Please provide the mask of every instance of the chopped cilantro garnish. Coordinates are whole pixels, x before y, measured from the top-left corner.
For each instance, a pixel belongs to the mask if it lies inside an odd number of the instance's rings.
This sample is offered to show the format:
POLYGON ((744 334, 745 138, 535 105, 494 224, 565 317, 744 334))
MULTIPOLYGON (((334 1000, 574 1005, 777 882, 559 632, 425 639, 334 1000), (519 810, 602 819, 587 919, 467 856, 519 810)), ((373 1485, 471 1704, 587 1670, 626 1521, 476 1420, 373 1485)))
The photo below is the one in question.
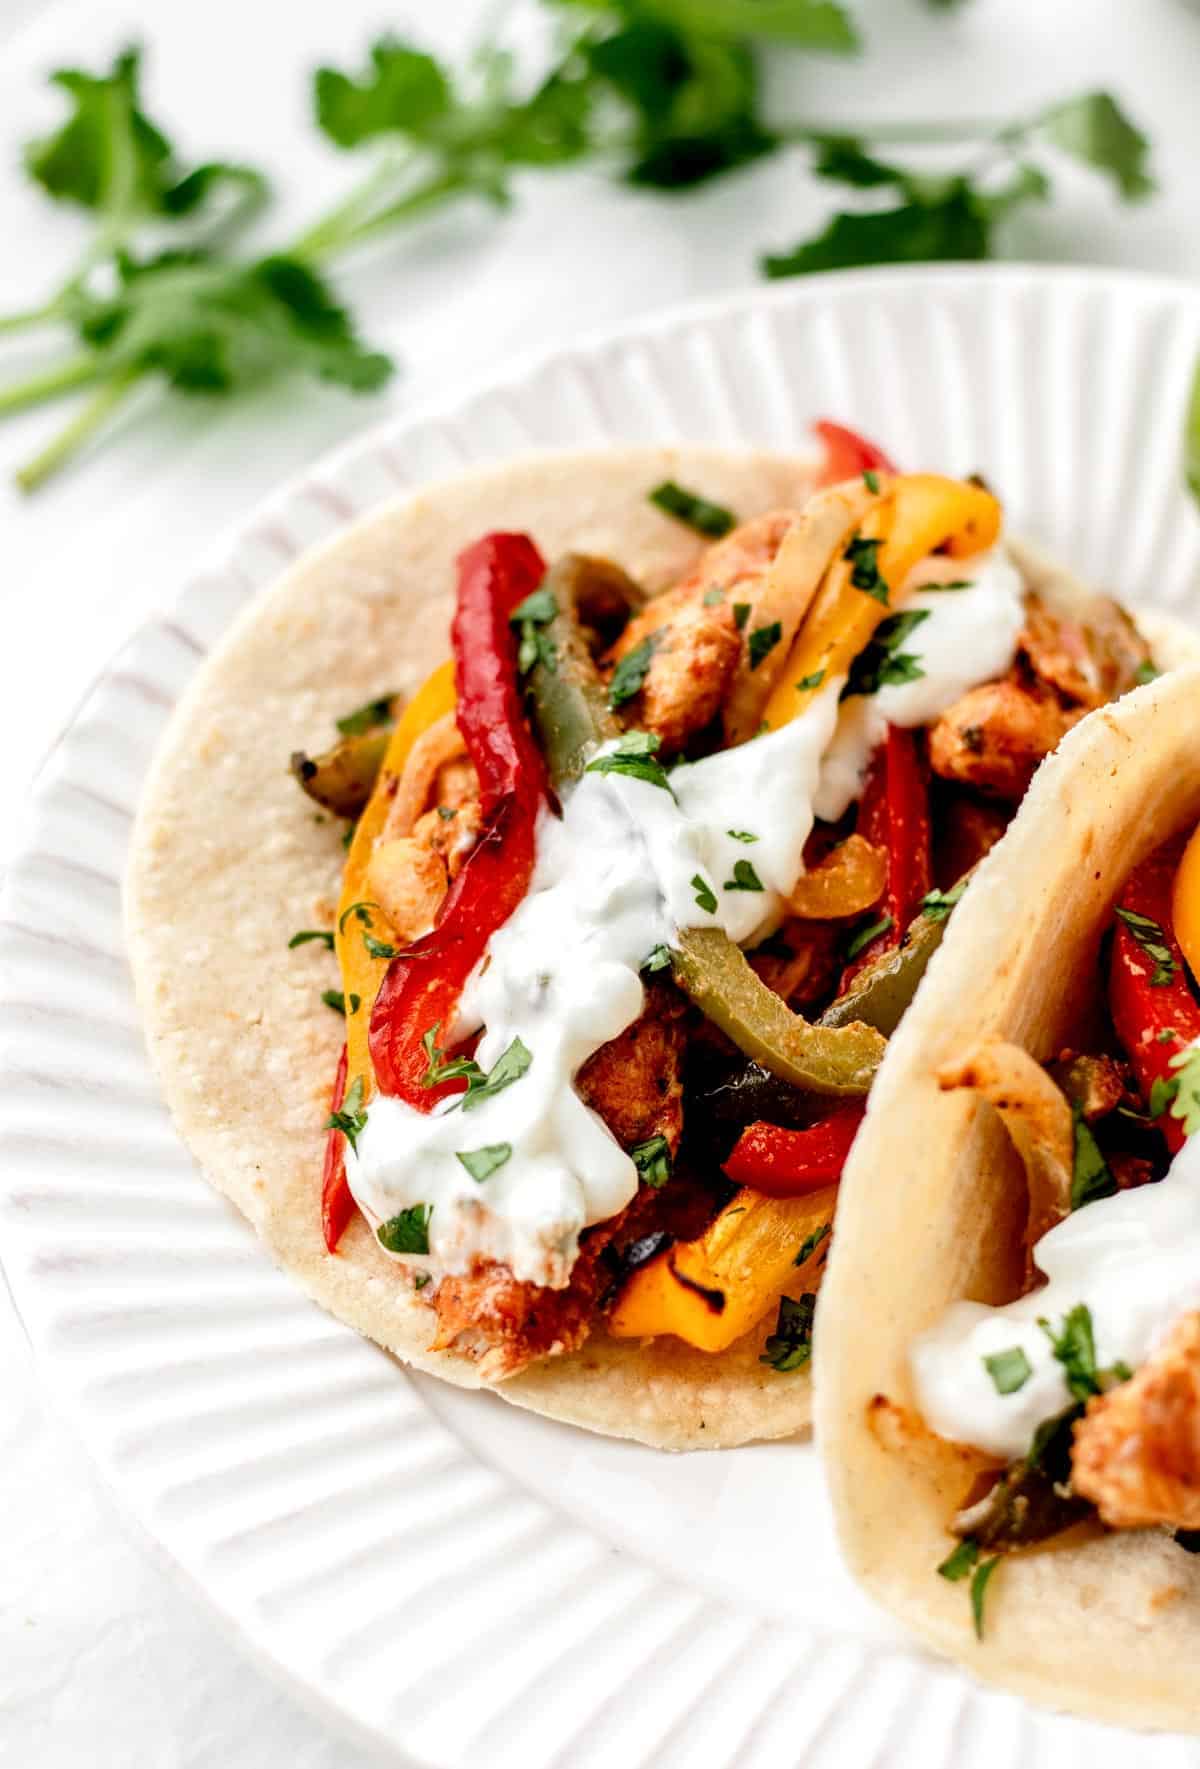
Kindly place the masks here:
POLYGON ((1165 986, 1171 982, 1176 974, 1178 966, 1166 942, 1163 929, 1156 921, 1137 912, 1118 907, 1115 913, 1127 928, 1135 941, 1155 963, 1155 969, 1149 980, 1151 987, 1165 986))
POLYGON ((723 884, 724 891, 739 891, 762 892, 764 887, 754 868, 748 860, 738 860, 734 866, 732 878, 723 884))
POLYGON ((982 1641, 984 1634, 984 1606, 987 1587, 992 1574, 999 1563, 1000 1556, 994 1556, 990 1559, 982 1562, 976 1567, 971 1579, 970 1595, 974 1629, 977 1639, 982 1641))
POLYGON ((368 955, 377 959, 392 959, 400 956, 400 949, 388 942, 382 941, 364 930, 362 938, 368 955))
POLYGON ((1008 1395, 1021 1389, 1032 1375, 1032 1367, 1024 1350, 1018 1345, 1003 1351, 983 1357, 982 1361, 992 1380, 997 1392, 1002 1395, 1008 1395))
POLYGON ((1049 1339, 1054 1357, 1062 1365, 1068 1390, 1076 1401, 1083 1401, 1101 1392, 1100 1374, 1097 1369, 1092 1319, 1089 1307, 1081 1303, 1068 1311, 1057 1332, 1046 1318, 1039 1316, 1038 1323, 1049 1339))
POLYGON ((869 491, 877 495, 880 490, 880 480, 877 472, 871 469, 864 469, 862 475, 863 481, 869 491))
POLYGON ((669 1144, 664 1136, 656 1135, 637 1144, 630 1151, 631 1157, 643 1181, 653 1189, 661 1189, 671 1177, 672 1168, 669 1144))
POLYGON ((1157 679, 1161 673, 1151 661, 1145 660, 1137 668, 1134 679, 1136 684, 1145 685, 1157 679))
POLYGON ((1078 1209, 1100 1198, 1110 1196, 1119 1188, 1091 1129, 1078 1107, 1073 1110, 1074 1130, 1073 1172, 1070 1201, 1072 1210, 1078 1209))
POLYGON ((436 1042, 441 1026, 440 1019, 427 1029, 422 1036, 421 1042, 427 1058, 427 1068, 421 1083, 425 1088, 432 1088, 449 1080, 463 1078, 480 1081, 484 1078, 484 1072, 476 1061, 471 1057, 447 1058, 436 1042))
POLYGON ((712 586, 707 590, 702 598, 703 606, 708 607, 718 606, 724 601, 725 589, 720 586, 712 586))
POLYGON ((935 888, 926 893, 921 902, 921 912, 931 919, 937 921, 947 918, 956 904, 960 901, 968 882, 964 877, 949 890, 945 892, 935 888))
POLYGON ((432 1273, 426 1272, 418 1272, 413 1279, 413 1289, 418 1292, 424 1290, 432 1281, 432 1273))
POLYGON ((670 967, 672 961, 670 949, 664 944, 659 944, 653 948, 640 967, 641 972, 653 973, 670 967))
POLYGON ((719 539, 730 531, 736 524, 736 518, 730 510, 706 499, 668 479, 657 486, 648 494, 650 502, 664 513, 684 523, 707 537, 719 539))
POLYGON ((392 701, 396 698, 395 693, 389 693, 368 702, 351 713, 336 720, 336 727, 343 737, 361 736, 377 726, 391 722, 392 701))
POLYGON ((972 1537, 964 1537, 937 1568, 938 1575, 951 1582, 959 1582, 969 1574, 978 1559, 979 1551, 979 1543, 972 1537))
POLYGON ((334 944, 334 936, 331 930, 301 930, 294 934, 287 943, 289 951, 310 942, 323 942, 332 951, 334 944))
POLYGON ((367 1115, 363 1102, 363 1078, 357 1075, 345 1094, 341 1107, 331 1112, 324 1129, 342 1131, 352 1150, 357 1151, 357 1137, 365 1126, 367 1115))
POLYGON ((846 946, 846 960, 853 960, 878 936, 889 931, 894 923, 890 913, 858 929, 846 946))
POLYGON ((882 543, 881 539, 855 535, 849 542, 842 557, 852 565, 850 580, 851 584, 885 606, 889 604, 889 587, 879 571, 877 556, 878 550, 882 543))
POLYGON ((934 580, 921 585, 922 592, 952 592, 965 590, 973 587, 975 579, 955 579, 943 581, 934 580))
POLYGON ((710 885, 702 874, 698 873, 691 878, 691 883, 694 890, 696 903, 705 913, 712 914, 716 912, 718 905, 718 901, 710 885))
POLYGON ((510 1143, 504 1142, 467 1151, 456 1151, 456 1158, 472 1178, 478 1183, 482 1183, 510 1159, 513 1151, 510 1143))
POLYGON ((453 820, 457 815, 458 808, 439 804, 436 808, 438 817, 444 821, 453 820))
MULTIPOLYGON (((342 991, 330 990, 322 991, 321 998, 322 1002, 331 1009, 344 1016, 346 1012, 346 998, 342 991)), ((351 1015, 357 1012, 361 1004, 361 997, 352 992, 349 997, 349 1011, 351 1015)))
POLYGON ((1148 1101, 1149 1118, 1154 1119, 1161 1117, 1174 1100, 1178 1091, 1178 1082, 1176 1078, 1159 1077, 1155 1079, 1151 1088, 1148 1101))
POLYGON ((468 1089, 462 1100, 463 1111, 469 1111, 501 1092, 524 1076, 533 1062, 532 1054, 519 1037, 514 1037, 483 1080, 468 1080, 468 1089))
POLYGON ((806 692, 814 690, 820 686, 826 677, 826 670, 822 668, 800 679, 796 686, 798 692, 806 692))
POLYGON ((362 924, 367 927, 373 926, 373 922, 369 910, 378 909, 379 905, 372 901, 361 901, 348 906, 339 918, 338 931, 344 934, 347 922, 352 915, 362 924))
POLYGON ((557 616, 559 609, 553 592, 543 586, 526 597, 509 616, 510 622, 519 631, 518 672, 524 676, 539 661, 550 675, 557 672, 557 652, 553 641, 543 629, 557 616))
POLYGON ((882 621, 871 640, 852 662, 847 683, 842 691, 842 699, 875 693, 882 688, 921 679, 924 673, 916 656, 899 650, 906 637, 930 615, 928 610, 907 610, 882 621))
POLYGON ((812 1333, 816 1302, 816 1294, 806 1292, 797 1300, 781 1296, 774 1334, 767 1338, 759 1361, 780 1373, 789 1373, 808 1365, 812 1354, 812 1333))
POLYGON ((823 1223, 811 1233, 802 1244, 794 1260, 794 1265, 798 1267, 805 1265, 813 1256, 831 1232, 831 1227, 829 1223, 823 1223))
POLYGON ((761 837, 751 832, 730 829, 726 833, 730 838, 745 844, 750 844, 758 842, 761 837))
POLYGON ((778 620, 768 625, 753 630, 748 637, 748 652, 750 671, 756 670, 782 639, 782 624, 778 620))
POLYGON ((602 774, 624 774, 671 792, 670 782, 665 770, 655 757, 661 741, 654 733, 634 731, 623 735, 615 749, 599 756, 587 765, 586 772, 596 772, 602 774))
POLYGON ((609 701, 612 708, 618 708, 634 698, 642 687, 656 651, 664 635, 661 629, 649 634, 620 660, 615 669, 609 685, 609 701))
POLYGON ((743 602, 732 604, 732 611, 734 616, 735 624, 740 632, 745 628, 751 612, 751 604, 743 602))
POLYGON ((1186 1137, 1191 1137, 1200 1127, 1200 1048, 1190 1046, 1170 1058, 1170 1067, 1176 1071, 1172 1084, 1174 1091, 1171 1107, 1171 1116, 1182 1122, 1186 1137))
POLYGON ((422 1203, 418 1203, 402 1211, 379 1226, 377 1236, 380 1243, 387 1251, 398 1254, 429 1254, 428 1226, 432 1213, 432 1206, 422 1203))

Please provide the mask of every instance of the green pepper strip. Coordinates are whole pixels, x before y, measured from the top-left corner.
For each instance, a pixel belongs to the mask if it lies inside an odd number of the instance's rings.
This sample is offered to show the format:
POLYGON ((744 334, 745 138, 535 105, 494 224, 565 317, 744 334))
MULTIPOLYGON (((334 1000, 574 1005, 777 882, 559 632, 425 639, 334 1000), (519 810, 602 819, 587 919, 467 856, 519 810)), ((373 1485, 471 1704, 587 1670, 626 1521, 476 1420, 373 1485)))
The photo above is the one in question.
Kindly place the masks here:
POLYGON ((303 789, 313 801, 339 818, 354 818, 361 814, 367 803, 383 762, 391 732, 389 725, 344 739, 314 758, 299 750, 291 756, 291 771, 303 789))
POLYGON ((867 1094, 886 1047, 886 1039, 876 1030, 860 1022, 832 1028, 809 1023, 794 1013, 753 971, 741 950, 718 928, 684 930, 672 958, 675 979, 690 998, 746 1055, 792 1086, 823 1095, 850 1096, 867 1094))
POLYGON ((608 589, 613 568, 604 561, 570 553, 557 561, 547 574, 542 587, 554 596, 558 611, 543 629, 553 667, 539 654, 527 678, 532 714, 553 785, 561 787, 578 779, 599 745, 620 734, 621 726, 608 705, 607 694, 595 666, 581 615, 596 587, 608 589))

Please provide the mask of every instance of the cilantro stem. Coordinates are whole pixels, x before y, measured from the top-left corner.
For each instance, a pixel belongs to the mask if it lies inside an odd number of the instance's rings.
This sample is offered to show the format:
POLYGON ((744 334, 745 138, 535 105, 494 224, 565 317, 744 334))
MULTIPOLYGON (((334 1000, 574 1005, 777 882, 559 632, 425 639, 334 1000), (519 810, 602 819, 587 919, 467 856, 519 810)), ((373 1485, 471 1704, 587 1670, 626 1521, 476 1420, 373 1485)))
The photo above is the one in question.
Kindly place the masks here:
POLYGON ((455 195, 476 188, 464 173, 457 171, 439 174, 364 221, 344 243, 344 247, 355 246, 399 221, 413 218, 422 212, 455 195))
POLYGON ((41 404, 105 377, 106 369, 101 359, 93 352, 84 352, 73 356, 53 367, 0 390, 0 417, 8 416, 41 404))
POLYGON ((0 335, 15 333, 53 323, 63 316, 62 295, 57 295, 38 306, 0 316, 0 335))
POLYGON ((15 478, 22 491, 30 493, 36 490, 67 463, 84 445, 94 432, 99 429, 130 392, 142 370, 132 366, 117 372, 100 388, 56 438, 16 472, 15 478))
POLYGON ((377 209, 378 201, 392 186, 410 158, 407 153, 391 153, 383 156, 367 176, 356 185, 344 199, 330 210, 293 242, 290 251, 292 256, 308 259, 321 258, 342 249, 353 237, 357 228, 377 209))

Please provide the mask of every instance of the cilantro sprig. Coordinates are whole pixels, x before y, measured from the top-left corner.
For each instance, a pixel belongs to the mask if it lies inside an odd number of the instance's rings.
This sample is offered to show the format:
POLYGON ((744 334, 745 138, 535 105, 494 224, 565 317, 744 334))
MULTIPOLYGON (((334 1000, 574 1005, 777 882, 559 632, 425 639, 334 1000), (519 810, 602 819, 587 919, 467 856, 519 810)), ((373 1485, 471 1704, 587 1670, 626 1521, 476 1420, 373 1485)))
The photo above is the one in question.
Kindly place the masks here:
MULTIPOLYGON (((641 189, 675 194, 776 154, 807 152, 819 177, 855 194, 815 237, 761 260, 769 277, 856 264, 989 256, 998 225, 1023 205, 1048 200, 1053 157, 1065 155, 1104 174, 1122 199, 1136 201, 1152 190, 1146 139, 1106 92, 1087 92, 1014 122, 835 131, 807 117, 788 122, 766 111, 763 76, 779 48, 845 56, 861 48, 850 7, 839 0, 523 0, 459 68, 391 34, 377 38, 358 67, 320 66, 311 81, 313 121, 333 150, 361 161, 361 172, 335 204, 288 241, 244 251, 242 240, 271 193, 265 173, 234 158, 184 159, 141 97, 141 51, 127 47, 99 72, 63 67, 50 76, 68 103, 60 125, 25 148, 25 170, 47 197, 85 214, 92 230, 73 268, 48 295, 0 320, 0 333, 56 327, 67 345, 62 355, 0 389, 0 417, 77 395, 78 409, 16 476, 27 491, 39 487, 103 434, 137 393, 151 385, 187 397, 227 401, 269 382, 307 374, 363 395, 381 388, 394 370, 390 357, 363 342, 351 312, 329 279, 330 267, 451 205, 510 206, 522 178, 585 162, 641 189), (892 138, 913 152, 957 142, 972 155, 966 166, 945 174, 886 157, 892 138), (533 69, 507 50, 540 8, 553 20, 549 51, 533 69)), ((732 512, 669 482, 654 494, 661 507, 712 538, 733 523, 732 512)))

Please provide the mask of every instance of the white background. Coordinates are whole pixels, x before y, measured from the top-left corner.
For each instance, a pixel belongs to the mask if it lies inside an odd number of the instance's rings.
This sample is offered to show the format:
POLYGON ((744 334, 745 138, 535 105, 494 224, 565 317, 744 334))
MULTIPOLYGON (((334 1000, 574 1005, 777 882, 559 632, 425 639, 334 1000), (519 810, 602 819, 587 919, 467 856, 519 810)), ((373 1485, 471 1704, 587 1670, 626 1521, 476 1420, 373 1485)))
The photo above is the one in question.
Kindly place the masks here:
MULTIPOLYGON (((17 837, 27 779, 102 660, 218 536, 282 478, 386 412, 445 396, 523 355, 669 303, 737 288, 752 280, 757 250, 788 245, 814 228, 831 202, 797 153, 675 201, 620 190, 583 171, 525 181, 515 211, 500 218, 465 206, 347 271, 343 282, 369 337, 397 354, 403 370, 386 394, 366 403, 307 385, 292 386, 227 415, 218 404, 134 411, 104 451, 30 502, 10 490, 9 471, 46 435, 47 413, 0 428, 0 754, 0 857, 17 837)), ((0 1765, 32 1769, 275 1769, 358 1769, 375 1761, 275 1688, 122 1526, 64 1425, 47 1415, 18 1325, 0 1291, 0 1765)), ((1137 211, 1119 210, 1093 180, 1064 176, 1059 204, 1021 219, 1005 240, 1006 255, 1120 264, 1200 274, 1200 188, 1196 174, 1200 18, 1177 0, 973 0, 947 18, 912 0, 857 0, 871 53, 859 62, 779 58, 770 75, 780 104, 817 120, 1009 117, 1093 83, 1113 87, 1154 137, 1161 195, 1137 211)), ((353 174, 306 126, 304 72, 320 59, 354 60, 377 26, 416 21, 461 53, 470 43, 471 0, 396 0, 392 7, 363 0, 219 0, 47 5, 36 0, 0 0, 0 311, 33 302, 71 261, 79 228, 71 214, 49 211, 16 174, 20 143, 58 114, 39 73, 63 61, 94 62, 134 35, 151 47, 150 110, 165 115, 189 151, 247 157, 268 164, 282 186, 276 238, 322 207, 353 174)), ((0 349, 0 379, 37 363, 36 349, 0 349)))

